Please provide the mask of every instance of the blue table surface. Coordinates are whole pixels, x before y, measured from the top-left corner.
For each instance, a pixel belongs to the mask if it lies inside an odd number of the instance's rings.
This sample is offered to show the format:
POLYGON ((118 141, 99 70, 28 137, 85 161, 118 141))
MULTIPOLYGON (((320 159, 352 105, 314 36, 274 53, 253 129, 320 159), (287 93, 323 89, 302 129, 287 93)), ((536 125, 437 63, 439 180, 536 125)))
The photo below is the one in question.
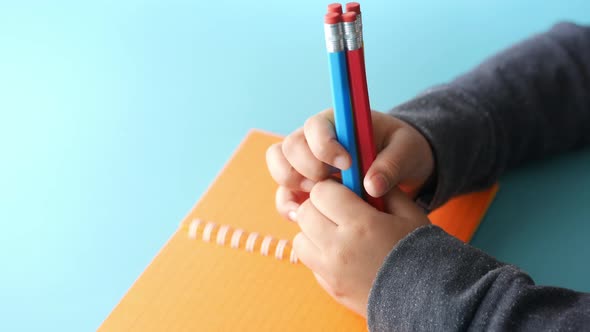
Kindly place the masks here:
MULTIPOLYGON (((178 226, 179 222, 202 194, 250 128, 259 128, 285 135, 303 124, 306 118, 330 105, 327 59, 324 48, 322 18, 327 2, 231 1, 61 1, 4 1, 0 3, 0 158, 0 331, 86 331, 96 329, 178 226)), ((590 23, 590 1, 572 1, 427 1, 417 1, 363 1, 368 78, 373 108, 384 111, 430 86, 450 79, 475 65, 489 55, 533 33, 543 31, 559 20, 590 23)), ((520 265, 540 283, 590 291, 590 265, 588 261, 590 225, 590 176, 584 166, 590 164, 590 149, 512 171, 501 179, 502 188, 472 243, 502 260, 520 265)))

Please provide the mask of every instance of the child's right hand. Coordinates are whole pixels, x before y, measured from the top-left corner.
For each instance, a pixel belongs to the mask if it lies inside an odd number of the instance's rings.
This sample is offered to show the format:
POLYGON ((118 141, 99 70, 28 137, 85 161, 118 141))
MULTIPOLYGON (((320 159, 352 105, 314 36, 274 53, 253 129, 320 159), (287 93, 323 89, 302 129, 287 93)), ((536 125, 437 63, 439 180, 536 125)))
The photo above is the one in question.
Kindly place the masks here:
MULTIPOLYGON (((350 155, 337 141, 332 110, 327 110, 309 118, 302 127, 285 138, 283 142, 272 145, 267 151, 266 158, 271 175, 279 185, 276 195, 276 205, 279 212, 284 216, 292 220, 299 205, 306 199, 314 184, 327 178, 338 169, 348 169, 351 164, 350 155)), ((381 197, 399 184, 407 192, 417 192, 431 175, 434 169, 434 160, 431 148, 426 139, 414 128, 406 123, 387 114, 373 111, 372 118, 374 137, 378 155, 363 180, 365 190, 373 197, 381 197)))

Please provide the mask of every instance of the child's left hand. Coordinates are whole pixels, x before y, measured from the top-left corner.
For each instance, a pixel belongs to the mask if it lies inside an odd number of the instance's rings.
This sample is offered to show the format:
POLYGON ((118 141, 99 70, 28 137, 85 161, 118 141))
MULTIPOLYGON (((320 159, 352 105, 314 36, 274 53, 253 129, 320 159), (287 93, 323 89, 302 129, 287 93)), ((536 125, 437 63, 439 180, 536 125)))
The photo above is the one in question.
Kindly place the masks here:
POLYGON ((310 193, 310 197, 297 209, 296 220, 302 230, 293 239, 293 247, 299 260, 312 270, 320 285, 339 302, 366 318, 369 292, 378 271, 386 256, 399 241, 416 228, 431 223, 423 211, 399 189, 393 189, 385 197, 387 211, 392 211, 391 214, 380 212, 342 185, 332 180, 317 182, 310 193))

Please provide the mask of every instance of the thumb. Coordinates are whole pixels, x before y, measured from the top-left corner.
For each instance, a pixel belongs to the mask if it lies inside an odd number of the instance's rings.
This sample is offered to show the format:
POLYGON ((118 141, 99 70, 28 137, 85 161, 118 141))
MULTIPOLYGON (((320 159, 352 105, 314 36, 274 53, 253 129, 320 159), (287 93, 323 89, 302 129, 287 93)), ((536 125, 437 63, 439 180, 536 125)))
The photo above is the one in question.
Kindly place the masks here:
POLYGON ((412 155, 410 150, 412 146, 409 135, 405 135, 403 130, 398 130, 394 132, 383 150, 379 152, 375 160, 369 169, 364 179, 364 186, 367 193, 374 197, 381 197, 406 178, 407 168, 407 164, 411 162, 412 155))

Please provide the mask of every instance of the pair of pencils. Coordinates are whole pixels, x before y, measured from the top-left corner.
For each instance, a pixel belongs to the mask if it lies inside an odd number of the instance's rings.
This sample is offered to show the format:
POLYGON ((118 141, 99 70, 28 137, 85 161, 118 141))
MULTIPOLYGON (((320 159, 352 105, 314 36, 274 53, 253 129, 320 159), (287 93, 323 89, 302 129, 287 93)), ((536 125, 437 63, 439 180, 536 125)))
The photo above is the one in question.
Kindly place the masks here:
POLYGON ((324 22, 326 45, 329 57, 333 105, 337 139, 351 155, 352 163, 350 168, 341 172, 342 178, 342 183, 377 209, 383 212, 384 204, 382 199, 373 197, 367 194, 363 188, 362 181, 368 170, 376 157, 376 148, 374 142, 365 66, 360 5, 355 2, 346 4, 347 13, 343 13, 341 4, 336 3, 330 4, 324 22))

